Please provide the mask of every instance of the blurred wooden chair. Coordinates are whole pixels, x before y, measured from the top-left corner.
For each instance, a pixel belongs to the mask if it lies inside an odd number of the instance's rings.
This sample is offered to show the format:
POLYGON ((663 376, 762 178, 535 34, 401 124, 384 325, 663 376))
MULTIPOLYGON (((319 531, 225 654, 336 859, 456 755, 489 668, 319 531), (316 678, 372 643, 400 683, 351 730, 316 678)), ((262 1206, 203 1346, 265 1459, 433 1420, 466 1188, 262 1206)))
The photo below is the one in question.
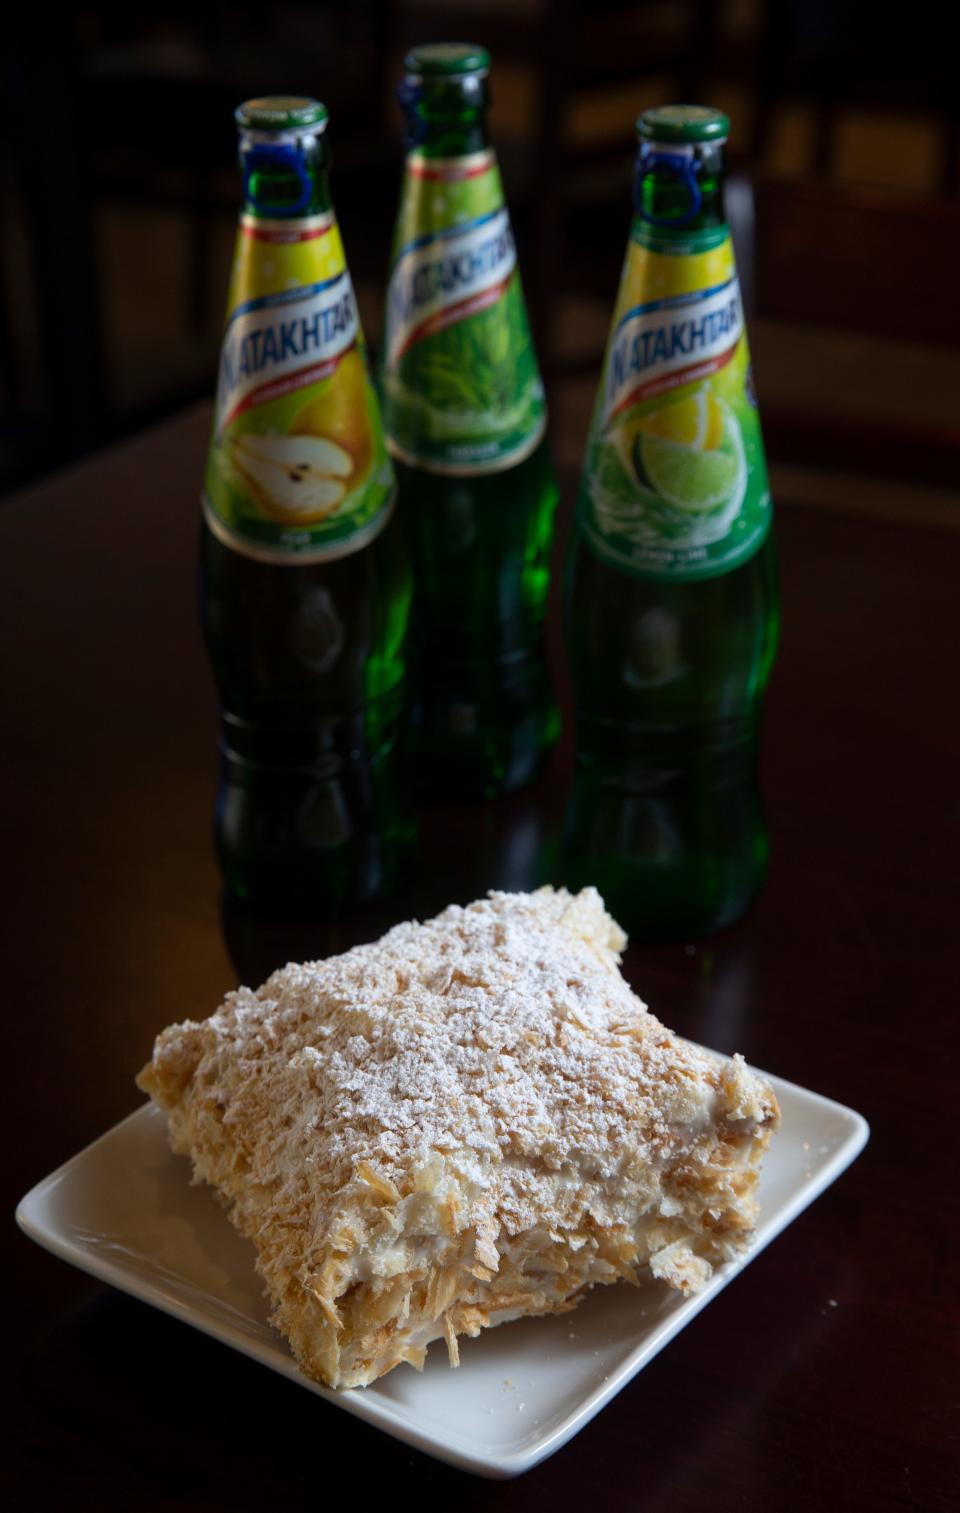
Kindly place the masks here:
MULTIPOLYGON (((187 244, 186 298, 178 316, 186 333, 218 330, 224 292, 211 279, 210 230, 213 218, 236 215, 234 107, 245 97, 272 91, 325 95, 336 124, 337 163, 381 171, 388 55, 384 27, 389 0, 357 0, 348 8, 285 0, 269 8, 253 2, 192 7, 183 0, 148 16, 108 3, 63 7, 54 25, 46 13, 17 10, 2 61, 5 88, 2 108, 12 147, 6 184, 24 224, 34 279, 30 288, 0 290, 0 298, 31 302, 39 360, 39 396, 25 405, 15 343, 8 342, 0 375, 4 393, 4 432, 20 445, 26 470, 65 461, 193 397, 193 393, 157 391, 147 408, 132 412, 110 369, 96 213, 105 202, 170 209, 182 217, 187 244)), ((12 325, 4 309, 0 329, 12 325)))
MULTIPOLYGON (((938 484, 960 485, 960 424, 955 403, 948 394, 933 414, 924 414, 921 391, 925 351, 942 365, 943 354, 960 354, 960 303, 957 298, 957 250, 960 246, 960 199, 830 184, 822 181, 794 182, 756 176, 752 186, 752 312, 758 322, 777 322, 780 360, 789 362, 790 333, 821 331, 833 337, 859 336, 879 343, 875 364, 897 364, 894 374, 885 375, 883 401, 874 408, 838 403, 836 378, 828 371, 793 402, 765 390, 762 370, 757 375, 768 452, 779 461, 835 466, 938 484)), ((869 383, 869 345, 859 366, 869 383)), ((960 387, 960 359, 955 370, 956 387, 960 387)))
POLYGON ((855 115, 913 117, 931 123, 936 135, 935 188, 952 195, 960 188, 960 97, 956 85, 955 47, 950 44, 948 12, 935 0, 913 0, 906 25, 885 14, 870 0, 764 0, 759 13, 754 113, 750 147, 750 161, 761 163, 777 110, 786 102, 801 100, 813 117, 808 173, 829 179, 836 171, 844 125, 855 115))

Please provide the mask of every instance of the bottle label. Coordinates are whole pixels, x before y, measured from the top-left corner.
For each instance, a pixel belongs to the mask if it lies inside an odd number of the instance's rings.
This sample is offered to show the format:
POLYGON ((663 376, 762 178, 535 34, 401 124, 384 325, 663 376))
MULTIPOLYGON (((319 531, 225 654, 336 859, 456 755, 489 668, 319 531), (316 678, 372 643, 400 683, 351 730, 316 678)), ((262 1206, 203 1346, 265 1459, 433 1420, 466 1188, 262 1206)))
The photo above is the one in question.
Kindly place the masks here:
POLYGON ((494 153, 486 151, 455 158, 430 159, 417 152, 409 153, 388 286, 384 359, 384 412, 389 447, 396 457, 435 472, 464 475, 510 468, 535 448, 546 426, 546 405, 520 281, 513 236, 494 153))
POLYGON ((205 477, 204 510, 210 529, 229 546, 265 561, 324 561, 364 547, 388 523, 396 484, 369 375, 355 298, 335 217, 328 214, 300 219, 264 220, 243 214, 240 219, 220 364, 215 417, 205 477))
POLYGON ((771 500, 730 233, 692 237, 689 245, 672 245, 637 222, 629 243, 588 444, 578 504, 578 522, 587 541, 602 558, 639 577, 702 580, 731 570, 760 548, 770 527, 771 500))

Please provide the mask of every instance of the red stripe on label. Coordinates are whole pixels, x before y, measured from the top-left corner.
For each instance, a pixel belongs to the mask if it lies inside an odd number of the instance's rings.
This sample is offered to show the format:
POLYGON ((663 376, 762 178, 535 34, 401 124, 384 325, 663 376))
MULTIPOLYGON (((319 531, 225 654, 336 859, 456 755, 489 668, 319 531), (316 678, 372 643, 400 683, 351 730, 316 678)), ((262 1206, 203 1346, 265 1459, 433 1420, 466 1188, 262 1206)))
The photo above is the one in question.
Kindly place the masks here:
POLYGON ((277 245, 288 245, 310 241, 324 237, 332 231, 335 223, 331 223, 314 229, 293 229, 285 230, 266 228, 241 222, 240 229, 242 234, 251 239, 277 245))
POLYGON ((610 425, 617 416, 634 404, 646 398, 652 398, 681 386, 710 376, 725 367, 731 360, 739 344, 739 338, 729 349, 715 357, 641 384, 629 392, 607 419, 606 426, 610 425))
POLYGON ((407 171, 414 177, 432 182, 460 182, 480 176, 490 171, 493 165, 492 160, 487 162, 467 168, 442 167, 412 162, 407 163, 407 171))
POLYGON ((495 304, 503 295, 513 275, 512 270, 507 279, 488 289, 433 314, 412 330, 391 361, 398 362, 415 343, 495 304))
POLYGON ((320 381, 330 376, 344 357, 356 347, 355 342, 334 357, 261 385, 249 392, 226 416, 219 427, 221 433, 242 413, 320 381))

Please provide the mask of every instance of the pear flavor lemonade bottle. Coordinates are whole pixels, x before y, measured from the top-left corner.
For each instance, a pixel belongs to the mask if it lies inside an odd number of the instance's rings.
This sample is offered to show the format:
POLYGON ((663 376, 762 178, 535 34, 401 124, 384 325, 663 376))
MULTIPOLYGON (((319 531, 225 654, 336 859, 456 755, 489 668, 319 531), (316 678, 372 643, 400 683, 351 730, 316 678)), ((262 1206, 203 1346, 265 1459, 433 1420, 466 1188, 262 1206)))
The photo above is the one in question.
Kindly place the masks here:
POLYGON ((216 811, 216 844, 227 887, 239 899, 280 909, 333 912, 373 897, 395 884, 413 836, 396 750, 402 717, 410 578, 394 505, 395 484, 328 184, 327 111, 320 102, 295 96, 251 100, 237 110, 244 207, 240 215, 204 487, 200 560, 202 624, 221 705, 221 769, 216 811))
POLYGON ((413 623, 414 679, 412 747, 419 781, 430 791, 485 798, 517 788, 533 776, 560 729, 544 658, 544 631, 556 487, 546 439, 546 405, 518 272, 515 246, 496 160, 486 136, 489 55, 478 46, 452 43, 420 46, 407 55, 400 95, 406 118, 408 149, 389 280, 383 360, 383 416, 399 482, 399 509, 411 548, 416 586, 413 623))
POLYGON ((721 112, 697 106, 670 106, 647 111, 640 119, 633 222, 585 458, 565 588, 565 629, 576 707, 576 764, 564 840, 569 881, 595 884, 632 937, 649 940, 681 938, 728 924, 743 911, 763 880, 768 845, 755 777, 760 705, 777 646, 778 609, 769 488, 731 239, 723 208, 724 147, 730 124, 721 112))

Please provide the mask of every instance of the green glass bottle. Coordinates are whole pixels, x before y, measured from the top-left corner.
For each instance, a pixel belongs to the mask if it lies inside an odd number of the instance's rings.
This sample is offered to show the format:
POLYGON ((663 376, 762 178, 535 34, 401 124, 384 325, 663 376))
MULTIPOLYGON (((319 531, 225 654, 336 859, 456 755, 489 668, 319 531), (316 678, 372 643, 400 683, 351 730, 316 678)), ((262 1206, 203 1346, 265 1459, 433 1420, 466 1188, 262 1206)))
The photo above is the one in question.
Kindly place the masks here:
POLYGON ((264 909, 330 914, 375 897, 396 884, 410 848, 412 825, 398 751, 404 704, 405 652, 411 580, 395 505, 395 482, 329 189, 325 107, 305 98, 272 97, 248 102, 237 111, 244 207, 240 217, 204 489, 200 558, 201 619, 221 707, 221 763, 215 827, 219 859, 229 892, 264 909))
POLYGON ((566 869, 571 883, 596 883, 614 914, 637 940, 674 940, 727 925, 741 914, 763 881, 768 847, 756 776, 758 721, 778 636, 778 604, 769 488, 732 245, 723 207, 725 115, 701 106, 671 106, 648 111, 640 118, 633 223, 586 453, 565 585, 565 632, 576 706, 575 773, 565 832, 566 869))
POLYGON ((412 749, 418 777, 425 790, 478 798, 509 792, 532 778, 559 731, 559 719, 544 658, 544 632, 556 488, 546 435, 545 400, 527 316, 499 171, 486 134, 488 53, 465 43, 418 47, 408 55, 400 96, 406 116, 408 150, 389 280, 383 359, 383 397, 386 432, 398 472, 399 504, 414 566, 412 749))

